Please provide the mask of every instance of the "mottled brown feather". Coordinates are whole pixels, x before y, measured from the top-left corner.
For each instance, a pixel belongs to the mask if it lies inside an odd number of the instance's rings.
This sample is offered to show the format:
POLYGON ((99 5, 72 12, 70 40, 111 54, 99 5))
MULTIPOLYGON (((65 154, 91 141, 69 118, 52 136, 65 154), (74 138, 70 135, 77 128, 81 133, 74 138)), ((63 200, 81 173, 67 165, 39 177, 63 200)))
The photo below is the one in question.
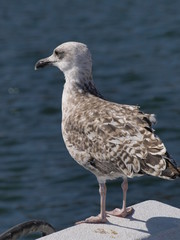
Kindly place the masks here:
POLYGON ((72 157, 80 164, 92 172, 97 176, 104 176, 108 179, 112 179, 123 175, 130 177, 141 174, 147 174, 167 178, 172 178, 177 174, 173 174, 175 167, 172 169, 173 164, 168 161, 164 158, 167 152, 165 147, 161 140, 154 134, 154 131, 151 127, 152 123, 151 120, 152 116, 139 111, 139 107, 118 104, 106 101, 90 94, 80 94, 77 92, 69 111, 68 118, 63 121, 63 134, 65 137, 65 142, 72 157), (89 163, 92 158, 95 164, 93 165, 89 163))

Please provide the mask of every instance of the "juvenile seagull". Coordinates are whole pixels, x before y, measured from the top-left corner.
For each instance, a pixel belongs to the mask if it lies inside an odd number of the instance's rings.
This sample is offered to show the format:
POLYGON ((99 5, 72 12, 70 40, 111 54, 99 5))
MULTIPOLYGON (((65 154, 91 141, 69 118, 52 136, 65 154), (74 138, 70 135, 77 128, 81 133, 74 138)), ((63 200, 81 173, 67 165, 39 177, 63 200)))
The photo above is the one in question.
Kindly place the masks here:
POLYGON ((80 222, 93 223, 103 223, 107 221, 105 204, 106 202, 106 180, 110 180, 122 177, 123 179, 122 187, 123 193, 123 200, 122 209, 117 208, 107 213, 114 215, 114 216, 125 217, 132 212, 132 208, 126 208, 126 195, 128 187, 128 183, 127 178, 146 174, 168 179, 174 179, 180 176, 180 170, 176 165, 175 161, 171 158, 161 140, 153 133, 152 124, 156 122, 154 114, 146 114, 140 111, 138 106, 124 105, 111 102, 104 100, 102 96, 96 88, 92 76, 92 64, 91 55, 86 45, 78 42, 68 42, 56 47, 51 56, 40 60, 35 64, 35 70, 50 65, 58 67, 65 74, 65 83, 62 98, 62 133, 65 144, 71 156, 82 166, 93 173, 97 178, 99 184, 100 200, 100 215, 90 217, 80 222))

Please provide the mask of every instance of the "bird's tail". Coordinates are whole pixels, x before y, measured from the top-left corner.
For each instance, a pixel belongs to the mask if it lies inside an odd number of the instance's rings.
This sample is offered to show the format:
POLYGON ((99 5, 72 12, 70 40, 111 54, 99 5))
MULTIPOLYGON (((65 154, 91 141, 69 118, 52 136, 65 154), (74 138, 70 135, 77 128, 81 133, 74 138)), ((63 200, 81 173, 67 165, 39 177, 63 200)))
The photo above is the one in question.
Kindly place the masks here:
POLYGON ((166 162, 167 166, 165 170, 163 171, 162 172, 160 177, 168 179, 174 179, 180 177, 180 167, 176 167, 176 166, 170 159, 166 158, 166 162))

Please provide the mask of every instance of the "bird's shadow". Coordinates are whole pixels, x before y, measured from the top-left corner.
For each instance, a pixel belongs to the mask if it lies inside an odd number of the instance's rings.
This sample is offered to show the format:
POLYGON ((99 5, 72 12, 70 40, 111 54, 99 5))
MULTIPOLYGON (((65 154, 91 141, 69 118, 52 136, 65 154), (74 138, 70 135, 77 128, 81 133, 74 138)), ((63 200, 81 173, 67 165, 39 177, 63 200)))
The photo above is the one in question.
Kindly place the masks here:
MULTIPOLYGON (((146 239, 162 239, 157 237, 159 236, 158 235, 164 232, 165 234, 169 232, 173 232, 174 233, 178 228, 180 233, 180 220, 179 218, 171 217, 153 217, 149 219, 146 221, 144 221, 140 219, 134 218, 132 213, 132 215, 127 217, 130 221, 136 221, 141 222, 145 224, 147 230, 125 226, 120 224, 115 224, 111 222, 108 221, 107 225, 112 225, 127 229, 131 230, 135 230, 144 233, 149 234, 149 237, 146 237, 146 239), (156 236, 157 238, 155 238, 156 236)), ((173 236, 173 240, 179 240, 179 236, 173 236)))

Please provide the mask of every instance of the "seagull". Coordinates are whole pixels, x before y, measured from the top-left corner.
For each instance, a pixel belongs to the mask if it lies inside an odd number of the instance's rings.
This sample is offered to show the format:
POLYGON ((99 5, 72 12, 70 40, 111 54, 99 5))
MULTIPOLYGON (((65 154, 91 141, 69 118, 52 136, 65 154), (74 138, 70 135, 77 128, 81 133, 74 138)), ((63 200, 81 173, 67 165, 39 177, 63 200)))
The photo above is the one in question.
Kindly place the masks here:
POLYGON ((54 49, 52 55, 37 62, 35 66, 35 70, 50 65, 55 66, 63 72, 65 77, 65 82, 62 97, 62 134, 67 150, 75 161, 95 175, 99 184, 100 202, 100 213, 96 216, 92 216, 78 223, 106 223, 108 214, 120 217, 125 217, 133 212, 133 207, 126 207, 126 198, 128 187, 128 179, 135 176, 150 175, 168 179, 174 179, 180 176, 180 169, 167 151, 165 146, 158 136, 156 135, 152 126, 156 121, 154 114, 148 114, 141 111, 139 106, 120 104, 112 102, 106 100, 97 89, 94 83, 92 75, 92 61, 90 52, 85 44, 77 42, 65 42, 54 49), (111 211, 106 211, 106 181, 115 179, 122 178, 123 201, 122 208, 116 208, 111 211))

